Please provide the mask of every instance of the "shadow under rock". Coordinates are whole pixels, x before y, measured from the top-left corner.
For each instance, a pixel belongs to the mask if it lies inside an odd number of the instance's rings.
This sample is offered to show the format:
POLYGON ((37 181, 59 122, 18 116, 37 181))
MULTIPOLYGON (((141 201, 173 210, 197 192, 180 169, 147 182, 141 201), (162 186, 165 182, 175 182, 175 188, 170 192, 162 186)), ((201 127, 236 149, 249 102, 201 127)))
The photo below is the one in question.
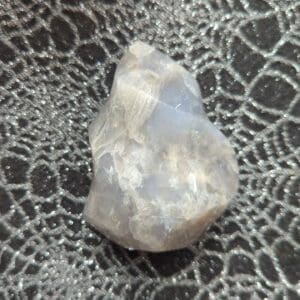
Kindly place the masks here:
MULTIPOLYGON (((173 275, 189 266, 195 258, 195 254, 187 248, 178 250, 159 253, 155 253, 133 250, 129 250, 109 240, 101 233, 87 223, 86 225, 93 235, 86 238, 85 241, 89 246, 95 246, 96 258, 98 252, 102 254, 104 259, 108 260, 117 267, 121 265, 125 267, 128 266, 128 276, 137 276, 141 273, 145 276, 150 278, 159 277, 168 277, 173 275), (132 268, 139 272, 132 272, 132 268)), ((99 254, 97 260, 99 267, 103 268, 103 262, 99 254)))

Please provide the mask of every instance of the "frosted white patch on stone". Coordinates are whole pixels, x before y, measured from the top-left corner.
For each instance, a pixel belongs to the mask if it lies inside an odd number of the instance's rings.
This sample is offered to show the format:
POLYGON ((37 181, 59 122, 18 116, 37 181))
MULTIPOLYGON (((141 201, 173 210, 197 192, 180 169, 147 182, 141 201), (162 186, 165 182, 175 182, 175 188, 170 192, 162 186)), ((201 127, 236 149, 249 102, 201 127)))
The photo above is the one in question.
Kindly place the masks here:
POLYGON ((89 223, 117 243, 125 247, 157 252, 182 248, 190 244, 200 236, 210 223, 214 221, 225 209, 232 199, 238 188, 238 169, 234 151, 225 137, 207 118, 202 105, 200 91, 196 81, 186 70, 164 54, 141 42, 135 42, 124 55, 119 64, 116 71, 110 98, 90 126, 89 135, 93 158, 94 175, 88 199, 85 206, 84 214, 89 223))

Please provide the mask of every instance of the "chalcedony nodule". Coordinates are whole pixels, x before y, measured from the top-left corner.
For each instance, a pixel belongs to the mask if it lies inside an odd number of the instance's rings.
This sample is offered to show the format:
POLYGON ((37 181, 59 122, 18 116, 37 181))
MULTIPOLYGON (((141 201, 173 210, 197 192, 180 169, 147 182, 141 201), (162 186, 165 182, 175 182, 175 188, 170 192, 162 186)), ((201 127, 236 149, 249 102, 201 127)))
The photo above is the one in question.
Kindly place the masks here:
POLYGON ((203 108, 200 91, 197 83, 190 73, 166 55, 145 43, 138 41, 132 44, 122 58, 116 70, 109 100, 101 109, 98 115, 89 127, 89 136, 93 159, 93 179, 84 211, 84 216, 88 222, 110 239, 127 248, 156 252, 172 250, 185 247, 197 240, 203 232, 225 209, 231 201, 238 188, 238 168, 234 151, 225 137, 208 119, 203 108))

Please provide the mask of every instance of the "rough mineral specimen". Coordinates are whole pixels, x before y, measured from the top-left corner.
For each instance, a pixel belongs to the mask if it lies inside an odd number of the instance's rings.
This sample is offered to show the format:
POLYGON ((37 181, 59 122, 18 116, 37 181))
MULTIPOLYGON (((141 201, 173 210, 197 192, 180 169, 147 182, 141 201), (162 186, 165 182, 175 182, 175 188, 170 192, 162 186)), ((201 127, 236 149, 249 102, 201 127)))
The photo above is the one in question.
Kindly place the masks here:
POLYGON ((199 88, 194 78, 182 67, 161 52, 146 44, 138 41, 134 43, 120 61, 116 71, 110 98, 89 128, 89 135, 93 158, 94 175, 84 214, 87 221, 109 238, 124 247, 156 252, 182 248, 190 244, 198 238, 208 225, 218 217, 228 205, 238 188, 238 169, 234 151, 223 134, 211 124, 203 109, 199 88))

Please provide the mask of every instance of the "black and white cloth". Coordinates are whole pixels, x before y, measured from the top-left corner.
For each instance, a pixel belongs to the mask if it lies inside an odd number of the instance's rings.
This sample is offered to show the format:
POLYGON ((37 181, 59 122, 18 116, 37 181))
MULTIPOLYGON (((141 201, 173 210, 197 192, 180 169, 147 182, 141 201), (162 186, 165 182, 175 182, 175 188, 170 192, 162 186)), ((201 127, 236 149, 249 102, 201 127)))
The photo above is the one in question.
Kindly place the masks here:
POLYGON ((300 281, 300 22, 300 2, 296 0, 165 0, 46 0, 0 0, 0 299, 202 299, 299 299, 300 281), (152 254, 128 251, 110 242, 82 220, 83 205, 88 193, 91 176, 91 155, 88 143, 87 127, 108 96, 116 65, 127 46, 136 38, 149 43, 165 52, 187 68, 198 80, 209 117, 229 138, 237 153, 240 169, 240 188, 234 203, 197 243, 184 250, 160 254, 152 254))

